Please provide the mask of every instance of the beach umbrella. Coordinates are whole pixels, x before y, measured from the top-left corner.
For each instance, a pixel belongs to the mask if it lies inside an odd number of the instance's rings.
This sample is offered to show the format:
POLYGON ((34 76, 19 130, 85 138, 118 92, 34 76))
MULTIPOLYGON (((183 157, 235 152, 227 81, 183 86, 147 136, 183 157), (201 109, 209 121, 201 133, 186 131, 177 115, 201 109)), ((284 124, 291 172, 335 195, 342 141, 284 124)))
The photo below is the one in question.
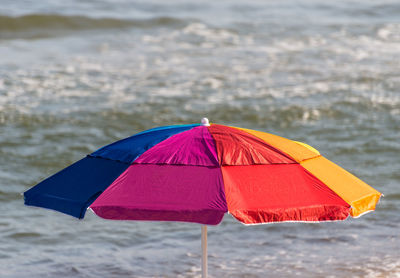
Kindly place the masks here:
POLYGON ((217 124, 210 124, 205 117, 200 124, 166 126, 150 129, 103 147, 41 182, 24 193, 25 204, 57 210, 81 219, 89 207, 96 215, 106 219, 122 220, 178 221, 202 223, 202 276, 207 277, 207 234, 206 225, 218 225, 227 212, 243 224, 257 224, 275 222, 295 221, 304 222, 343 220, 349 216, 356 217, 373 210, 380 198, 380 193, 353 175, 324 157, 314 148, 304 143, 294 141, 275 135, 259 131, 217 124))

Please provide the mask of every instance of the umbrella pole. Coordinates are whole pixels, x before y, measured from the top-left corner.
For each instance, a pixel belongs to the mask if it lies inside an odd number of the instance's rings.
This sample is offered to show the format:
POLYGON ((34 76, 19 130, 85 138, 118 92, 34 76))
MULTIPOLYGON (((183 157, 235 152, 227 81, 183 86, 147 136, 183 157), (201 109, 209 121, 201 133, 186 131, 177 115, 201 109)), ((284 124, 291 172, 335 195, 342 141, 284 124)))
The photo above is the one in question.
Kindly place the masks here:
POLYGON ((202 225, 201 230, 201 236, 202 254, 202 278, 207 278, 207 227, 206 225, 202 225))

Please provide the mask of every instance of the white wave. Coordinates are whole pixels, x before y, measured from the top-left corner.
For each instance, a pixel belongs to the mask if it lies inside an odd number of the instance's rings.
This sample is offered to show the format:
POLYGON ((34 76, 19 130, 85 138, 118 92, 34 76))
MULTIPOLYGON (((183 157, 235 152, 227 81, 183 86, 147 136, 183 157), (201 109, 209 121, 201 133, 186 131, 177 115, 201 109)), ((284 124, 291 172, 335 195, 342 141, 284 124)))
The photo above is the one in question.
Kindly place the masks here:
POLYGON ((387 24, 377 30, 377 36, 381 39, 382 39, 386 41, 400 41, 400 24, 396 24, 392 23, 393 24, 387 24))

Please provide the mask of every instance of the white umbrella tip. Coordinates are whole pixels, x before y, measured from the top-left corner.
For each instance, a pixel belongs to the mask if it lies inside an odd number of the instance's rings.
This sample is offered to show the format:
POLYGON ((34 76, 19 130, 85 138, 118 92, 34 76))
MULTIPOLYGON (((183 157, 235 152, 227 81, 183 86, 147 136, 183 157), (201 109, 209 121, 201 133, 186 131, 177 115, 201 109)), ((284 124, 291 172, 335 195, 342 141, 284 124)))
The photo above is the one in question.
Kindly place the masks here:
POLYGON ((202 118, 201 120, 201 124, 204 126, 210 126, 209 121, 207 118, 202 118))

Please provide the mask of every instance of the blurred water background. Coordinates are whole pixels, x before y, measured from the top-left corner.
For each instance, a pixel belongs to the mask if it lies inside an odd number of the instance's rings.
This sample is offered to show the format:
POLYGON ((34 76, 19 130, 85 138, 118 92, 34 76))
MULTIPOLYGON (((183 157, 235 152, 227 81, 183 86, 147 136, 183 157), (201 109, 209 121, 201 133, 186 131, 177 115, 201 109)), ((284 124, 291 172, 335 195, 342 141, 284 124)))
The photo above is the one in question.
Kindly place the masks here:
POLYGON ((59 0, 27 1, 1 0, 0 15, 0 277, 200 277, 200 225, 179 223, 105 221, 89 213, 83 221, 49 210, 23 206, 21 193, 45 178, 103 145, 155 126, 176 124, 197 123, 206 115, 214 123, 233 125, 265 131, 308 143, 320 150, 322 154, 349 170, 385 194, 375 212, 342 222, 311 224, 291 223, 245 227, 227 215, 221 225, 209 228, 209 273, 214 277, 400 277, 399 205, 400 201, 400 1, 201 1, 59 0))

